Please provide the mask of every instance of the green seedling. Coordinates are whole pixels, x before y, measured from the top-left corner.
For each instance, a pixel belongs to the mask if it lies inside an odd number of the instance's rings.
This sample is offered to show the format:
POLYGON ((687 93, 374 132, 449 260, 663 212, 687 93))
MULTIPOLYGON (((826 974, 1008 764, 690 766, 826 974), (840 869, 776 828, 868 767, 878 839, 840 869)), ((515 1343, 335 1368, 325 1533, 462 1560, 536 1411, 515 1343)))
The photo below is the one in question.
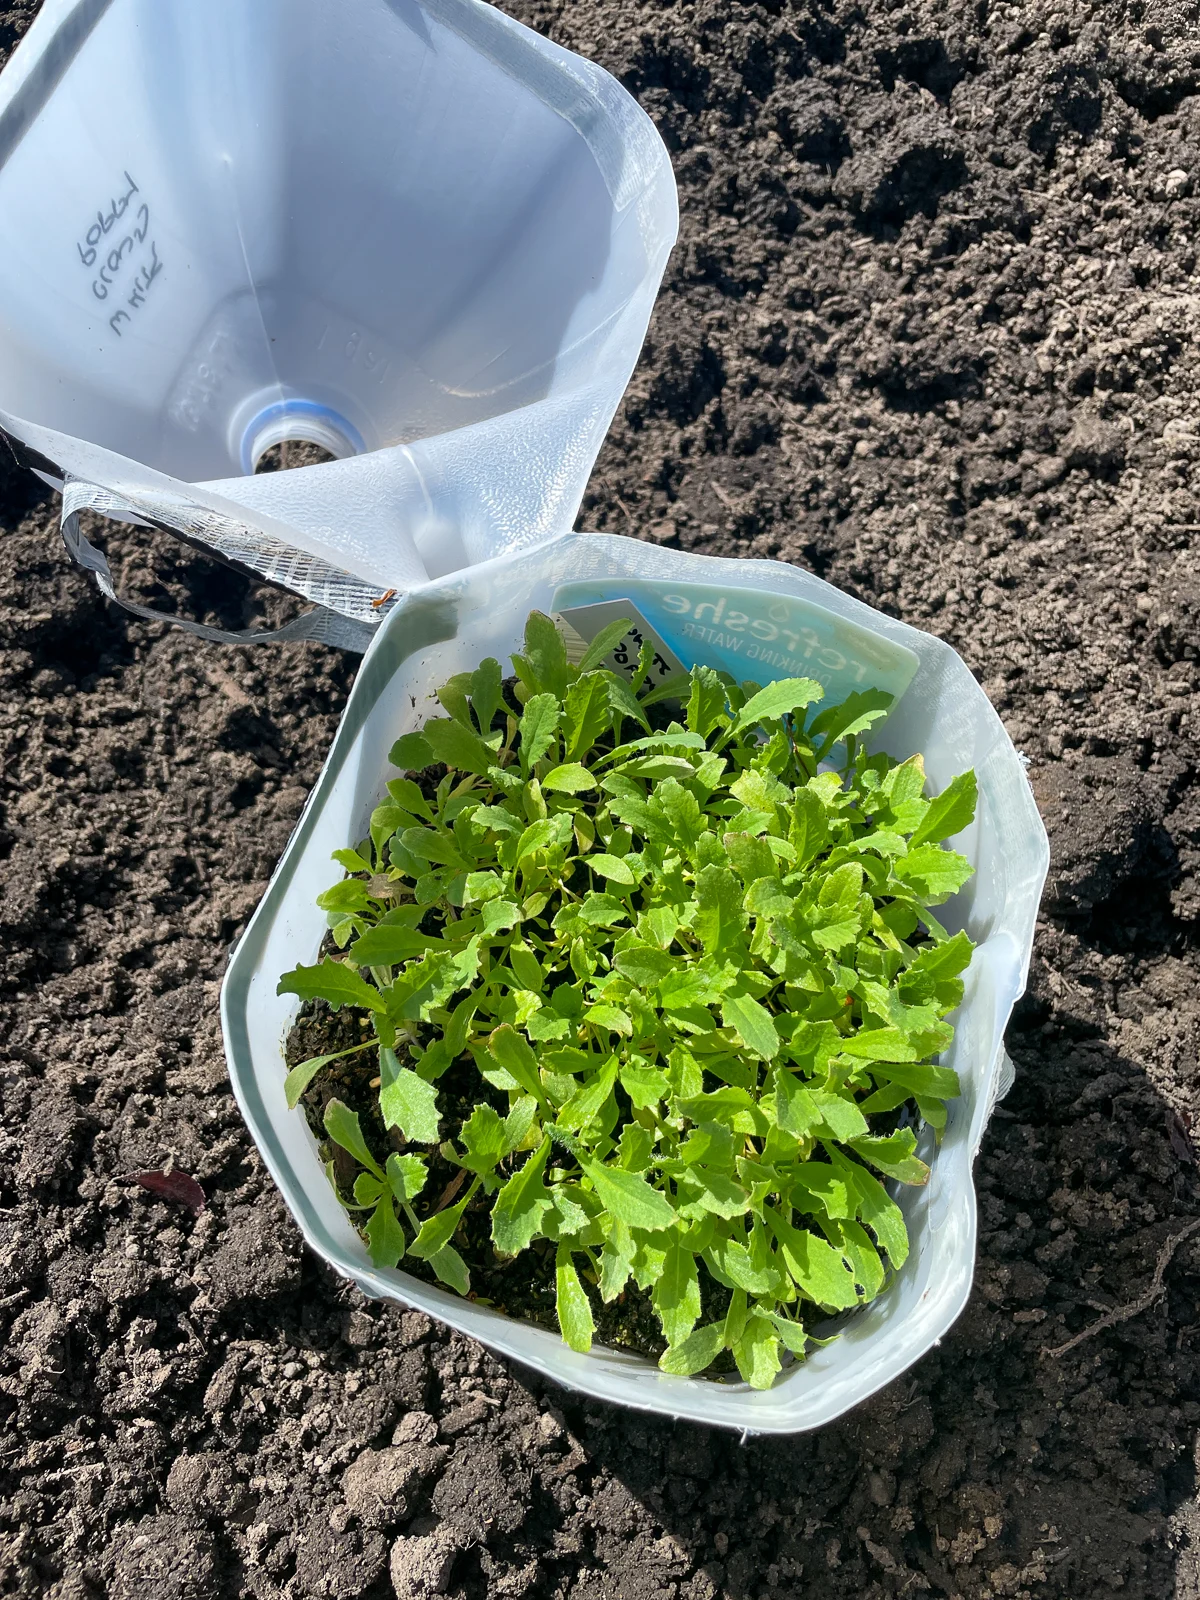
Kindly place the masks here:
MULTIPOLYGON (((893 1186, 927 1182, 914 1124, 942 1129, 959 1080, 935 1061, 950 1044, 972 941, 943 928, 930 910, 960 890, 973 868, 943 843, 973 820, 977 785, 968 771, 930 799, 920 755, 899 763, 862 742, 891 701, 871 690, 825 709, 817 682, 790 678, 758 689, 697 666, 686 680, 643 694, 648 659, 633 684, 598 665, 627 625, 615 622, 575 667, 548 617, 532 614, 508 698, 494 659, 441 687, 443 715, 398 741, 389 757, 399 772, 359 848, 336 853, 347 875, 321 898, 338 954, 286 974, 279 990, 364 1013, 379 1063, 379 1112, 401 1150, 381 1164, 368 1148, 356 1115, 336 1099, 326 1108, 325 1131, 360 1167, 353 1195, 374 1262, 386 1268, 415 1255, 459 1293, 469 1293, 469 1269, 452 1242, 467 1207, 489 1207, 493 1248, 504 1258, 547 1240, 563 1338, 585 1352, 594 1333, 592 1294, 612 1302, 631 1281, 650 1294, 667 1346, 659 1364, 670 1374, 697 1374, 728 1350, 744 1380, 760 1388, 814 1343, 810 1325, 873 1300, 906 1258, 910 1244, 893 1186), (437 1080, 464 1059, 480 1074, 481 1102, 460 1126, 446 1125, 437 1080), (454 1205, 425 1196, 432 1147, 463 1172, 454 1205), (702 1280, 720 1286, 723 1316, 704 1321, 702 1280)), ((338 1053, 292 1070, 292 1102, 338 1053)))

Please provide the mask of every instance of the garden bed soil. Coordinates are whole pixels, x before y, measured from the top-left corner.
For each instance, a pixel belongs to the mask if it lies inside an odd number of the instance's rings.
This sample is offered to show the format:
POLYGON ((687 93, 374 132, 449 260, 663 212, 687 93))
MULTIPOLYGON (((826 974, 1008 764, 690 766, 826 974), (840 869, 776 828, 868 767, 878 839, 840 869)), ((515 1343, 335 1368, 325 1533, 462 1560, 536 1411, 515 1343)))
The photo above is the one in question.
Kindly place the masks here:
MULTIPOLYGON (((813 1437, 744 1439, 579 1401, 410 1311, 367 1302, 304 1251, 241 1124, 223 1069, 215 1002, 226 951, 258 900, 329 745, 356 662, 315 646, 214 649, 112 610, 66 562, 51 495, 0 464, 0 941, 0 1264, 0 1593, 58 1600, 420 1595, 853 1600, 1200 1595, 1195 1445, 1200 1406, 1200 1192, 1190 1131, 1200 1080, 1200 525, 1196 261, 1200 222, 1200 27, 1189 3, 799 4, 791 0, 512 0, 517 15, 616 71, 663 129, 681 182, 682 232, 642 361, 595 475, 581 524, 711 553, 782 557, 952 641, 976 671, 1023 753, 1052 837, 1053 864, 1029 987, 1008 1037, 1018 1077, 979 1154, 982 1238, 972 1303, 941 1346, 873 1400, 813 1437), (208 1201, 197 1215, 128 1180, 169 1164, 198 1178, 208 1201)), ((283 615, 285 604, 144 531, 100 528, 122 590, 230 626, 283 615)), ((0 53, 12 46, 35 7, 0 7, 0 53)))
MULTIPOLYGON (((470 1296, 516 1318, 559 1332, 556 1309, 555 1254, 547 1240, 509 1259, 496 1255, 490 1237, 491 1197, 481 1192, 467 1209, 453 1242, 470 1271, 470 1296)), ((328 1139, 323 1121, 326 1106, 336 1097, 357 1114, 369 1150, 382 1165, 393 1149, 404 1149, 402 1136, 387 1129, 380 1114, 378 1094, 378 1052, 373 1050, 323 1069, 302 1097, 303 1110, 326 1159, 331 1159, 341 1198, 350 1203, 359 1165, 328 1139)), ((656 1359, 666 1347, 649 1295, 630 1282, 614 1302, 606 1304, 585 1274, 580 1278, 594 1313, 596 1342, 656 1359)), ((335 1015, 322 1001, 306 1006, 287 1039, 288 1066, 359 1043, 370 1022, 366 1014, 343 1010, 335 1015)), ((509 1109, 508 1095, 490 1089, 466 1057, 437 1080, 443 1137, 453 1139, 478 1104, 489 1103, 503 1116, 509 1109)), ((428 1153, 429 1179, 416 1209, 422 1220, 445 1207, 460 1191, 465 1170, 449 1162, 436 1149, 428 1153)), ((717 1320, 730 1298, 699 1263, 705 1322, 717 1320)), ((440 1282, 428 1263, 407 1255, 400 1269, 435 1285, 440 1282)), ((728 1360, 715 1370, 730 1370, 728 1360)))

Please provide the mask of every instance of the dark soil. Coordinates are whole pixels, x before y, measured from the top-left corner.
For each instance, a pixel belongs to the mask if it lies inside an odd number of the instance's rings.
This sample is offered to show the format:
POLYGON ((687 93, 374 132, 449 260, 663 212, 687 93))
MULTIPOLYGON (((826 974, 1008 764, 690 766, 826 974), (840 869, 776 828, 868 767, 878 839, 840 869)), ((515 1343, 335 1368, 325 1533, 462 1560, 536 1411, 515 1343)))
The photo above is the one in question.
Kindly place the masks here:
MULTIPOLYGON (((498 1256, 490 1240, 493 1196, 480 1189, 467 1208, 452 1242, 470 1270, 470 1296, 516 1318, 559 1332, 556 1304, 556 1260, 553 1245, 544 1238, 514 1257, 498 1256)), ((353 1204, 353 1183, 362 1169, 357 1161, 328 1138, 323 1119, 329 1102, 337 1098, 357 1114, 366 1145, 381 1166, 392 1151, 406 1148, 402 1134, 386 1127, 379 1106, 378 1051, 369 1050, 322 1069, 300 1100, 323 1159, 332 1162, 339 1193, 346 1204, 353 1204)), ((580 1281, 592 1307, 596 1343, 657 1359, 666 1347, 649 1291, 641 1291, 631 1280, 615 1300, 606 1304, 583 1272, 580 1281)), ((335 1014, 323 1001, 304 1006, 286 1041, 287 1066, 293 1067, 312 1057, 356 1046, 370 1030, 370 1016, 344 1008, 335 1014)), ((463 1056, 438 1079, 441 1139, 457 1142, 460 1129, 478 1105, 489 1104, 502 1116, 509 1110, 509 1098, 482 1079, 469 1056, 463 1056)), ((436 1148, 419 1151, 427 1160, 429 1180, 414 1208, 421 1222, 456 1199, 469 1173, 444 1158, 436 1148)), ((727 1312, 730 1296, 698 1260, 703 1323, 719 1320, 727 1312)), ((429 1264, 409 1254, 402 1269, 434 1285, 439 1281, 429 1264)), ((727 1351, 706 1371, 711 1375, 734 1370, 727 1351)))
MULTIPOLYGON (((811 1437, 747 1441, 577 1402, 399 1308, 367 1304, 304 1253, 242 1126, 225 1079, 214 1006, 225 952, 262 891, 330 741, 355 662, 315 647, 209 648, 112 612, 64 561, 50 496, 0 465, 0 581, 3 1137, 0 1159, 0 1591, 65 1600, 388 1594, 710 1600, 1055 1597, 1199 1595, 1200 1234, 1159 1255, 1200 1211, 1190 1126, 1200 1082, 1200 526, 1196 260, 1200 227, 1200 28, 1195 7, 1168 3, 940 4, 519 0, 520 16, 609 65, 643 101, 672 145, 684 223, 648 348, 593 484, 583 523, 709 551, 784 557, 952 641, 975 669, 1024 752, 1053 837, 1054 864, 1030 987, 1009 1036, 1019 1075, 979 1157, 983 1226, 976 1293, 944 1345, 857 1413, 811 1437), (121 1179, 171 1161, 200 1179, 209 1202, 198 1218, 121 1179), (1052 1353, 1121 1305, 1142 1309, 1060 1355, 1052 1353)), ((185 550, 107 526, 101 533, 124 588, 233 626, 279 610, 185 550)), ((34 8, 0 9, 0 52, 21 33, 34 8)))

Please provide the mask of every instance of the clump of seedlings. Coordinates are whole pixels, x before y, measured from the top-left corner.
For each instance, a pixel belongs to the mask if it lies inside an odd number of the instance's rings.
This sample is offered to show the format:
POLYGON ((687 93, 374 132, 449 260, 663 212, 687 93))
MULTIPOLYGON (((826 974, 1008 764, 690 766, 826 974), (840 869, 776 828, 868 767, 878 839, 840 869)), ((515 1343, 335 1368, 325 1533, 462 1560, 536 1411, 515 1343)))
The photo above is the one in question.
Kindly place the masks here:
POLYGON ((319 898, 331 924, 324 959, 286 974, 279 987, 308 1003, 295 1037, 342 1045, 298 1063, 287 1076, 288 1103, 319 1107, 331 1173, 378 1266, 405 1264, 467 1296, 483 1277, 492 1303, 544 1320, 552 1302, 567 1344, 586 1352, 595 1335, 657 1354, 664 1371, 683 1375, 732 1364, 760 1388, 814 1343, 811 1325, 874 1299, 909 1252, 905 1220, 887 1185, 925 1183, 915 1124, 942 1129, 958 1078, 934 1061, 949 1045, 973 943, 943 928, 930 910, 958 891, 973 868, 941 843, 972 821, 977 787, 970 771, 928 799, 922 759, 868 753, 861 738, 888 711, 890 696, 867 690, 826 709, 819 684, 806 678, 742 685, 705 667, 647 694, 648 648, 632 681, 600 666, 628 624, 613 623, 574 666, 551 619, 534 612, 508 682, 492 659, 437 691, 444 712, 391 749, 396 776, 359 847, 335 853, 347 876, 319 898))

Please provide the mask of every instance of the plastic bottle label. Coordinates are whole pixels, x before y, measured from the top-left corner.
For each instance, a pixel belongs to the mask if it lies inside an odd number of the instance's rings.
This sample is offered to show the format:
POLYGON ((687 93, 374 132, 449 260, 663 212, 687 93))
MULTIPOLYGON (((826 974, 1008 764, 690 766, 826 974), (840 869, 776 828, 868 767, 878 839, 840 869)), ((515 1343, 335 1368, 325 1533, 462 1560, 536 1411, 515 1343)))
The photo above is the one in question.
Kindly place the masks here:
POLYGON ((649 638, 666 670, 654 667, 658 680, 693 664, 707 665, 731 675, 736 681, 764 684, 786 677, 812 677, 822 684, 828 703, 838 703, 851 693, 868 688, 885 689, 897 703, 914 677, 920 661, 913 651, 809 601, 792 596, 751 589, 614 579, 565 585, 556 592, 552 608, 578 636, 590 642, 604 626, 625 613, 634 625, 605 665, 634 673, 642 638, 649 638), (616 659, 624 649, 627 661, 616 659))

